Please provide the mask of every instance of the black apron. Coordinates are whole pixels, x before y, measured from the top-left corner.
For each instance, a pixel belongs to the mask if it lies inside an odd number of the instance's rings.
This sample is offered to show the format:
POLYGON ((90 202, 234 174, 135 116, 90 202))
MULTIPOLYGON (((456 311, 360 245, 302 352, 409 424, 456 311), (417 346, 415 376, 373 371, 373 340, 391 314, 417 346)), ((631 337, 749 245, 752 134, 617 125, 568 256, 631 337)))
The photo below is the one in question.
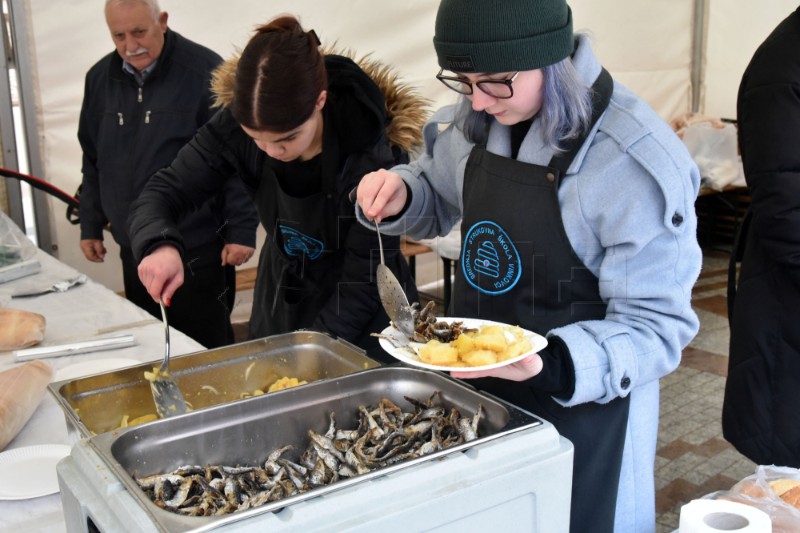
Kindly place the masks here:
MULTIPOLYGON (((279 184, 276 174, 280 169, 281 163, 266 164, 254 199, 262 221, 275 221, 272 228, 268 228, 267 240, 261 251, 254 291, 254 299, 249 326, 249 339, 258 338, 312 327, 321 310, 339 287, 346 251, 337 249, 337 243, 343 239, 344 223, 338 209, 338 192, 336 187, 339 171, 338 142, 326 130, 326 148, 321 155, 322 190, 309 196, 297 197, 286 193, 279 184)), ((367 351, 370 356, 382 362, 392 362, 392 358, 381 349, 377 339, 369 334, 373 331, 381 331, 390 321, 382 307, 357 338, 347 340, 367 351)))
MULTIPOLYGON (((513 324, 543 334, 554 328, 579 321, 604 319, 606 308, 599 295, 599 282, 576 255, 567 237, 558 200, 558 190, 561 179, 585 138, 573 140, 566 152, 553 158, 547 167, 523 162, 489 153, 483 144, 474 148, 467 162, 463 189, 462 252, 449 315, 489 319, 513 324)), ((551 395, 516 382, 494 378, 469 380, 477 387, 523 408, 551 422, 561 434, 575 444, 570 531, 613 532, 616 499, 628 418, 629 398, 617 398, 606 404, 590 403, 566 408, 554 401, 551 395)), ((595 85, 594 123, 606 107, 612 90, 611 76, 604 70, 595 85)))
POLYGON ((338 143, 329 128, 324 128, 324 149, 319 156, 321 177, 319 191, 307 196, 298 197, 287 193, 281 186, 278 176, 291 173, 286 164, 267 158, 254 200, 262 223, 272 223, 272 227, 264 226, 268 236, 260 255, 249 329, 250 338, 258 338, 311 327, 319 312, 335 289, 341 270, 344 255, 337 250, 337 193, 336 186, 339 167, 338 143))
POLYGON ((329 287, 334 286, 340 271, 341 257, 329 249, 336 240, 336 224, 327 223, 336 219, 335 191, 323 190, 308 197, 298 198, 286 194, 275 181, 274 187, 259 187, 258 195, 273 195, 268 202, 276 204, 277 212, 266 220, 275 220, 274 226, 268 229, 267 241, 261 252, 254 292, 254 302, 250 323, 250 338, 269 336, 311 326, 330 294, 329 287), (266 188, 272 188, 272 192, 265 192, 266 188))

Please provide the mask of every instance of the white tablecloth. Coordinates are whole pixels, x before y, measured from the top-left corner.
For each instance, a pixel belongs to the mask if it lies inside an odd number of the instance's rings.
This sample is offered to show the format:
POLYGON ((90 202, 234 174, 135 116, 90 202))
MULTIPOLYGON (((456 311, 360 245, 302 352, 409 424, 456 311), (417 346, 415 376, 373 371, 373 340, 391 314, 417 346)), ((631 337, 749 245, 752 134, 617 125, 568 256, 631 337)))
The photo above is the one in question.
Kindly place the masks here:
MULTIPOLYGON (((113 334, 132 334, 136 340, 135 346, 113 350, 43 359, 56 371, 67 366, 87 361, 112 358, 134 359, 142 362, 157 361, 164 357, 164 333, 163 324, 146 312, 105 287, 91 280, 62 293, 54 293, 28 298, 11 298, 11 294, 18 289, 43 286, 51 282, 74 278, 79 272, 39 250, 35 258, 42 264, 42 271, 35 275, 0 284, 0 306, 32 311, 45 316, 47 322, 44 339, 40 346, 76 342, 113 334)), ((60 498, 58 494, 26 500, 0 501, 0 531, 38 531, 50 533, 66 531, 60 498)), ((47 393, 28 423, 4 450, 39 444, 72 444, 68 438, 64 413, 51 395, 47 393)), ((170 330, 171 354, 178 355, 204 350, 203 346, 175 329, 170 330)), ((0 371, 16 366, 12 352, 0 352, 0 371)))

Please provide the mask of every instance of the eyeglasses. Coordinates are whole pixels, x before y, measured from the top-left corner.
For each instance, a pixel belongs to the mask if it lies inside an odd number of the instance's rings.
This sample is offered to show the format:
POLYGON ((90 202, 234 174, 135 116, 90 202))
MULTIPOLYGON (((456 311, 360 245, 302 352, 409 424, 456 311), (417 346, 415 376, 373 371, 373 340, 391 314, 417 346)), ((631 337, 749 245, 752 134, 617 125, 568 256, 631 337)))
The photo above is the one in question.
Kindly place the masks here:
POLYGON ((437 79, 450 89, 458 93, 465 95, 469 95, 473 94, 473 85, 489 96, 500 99, 507 99, 513 96, 513 89, 512 84, 520 72, 516 72, 511 78, 500 80, 481 80, 476 82, 472 82, 464 78, 452 76, 447 76, 443 75, 444 69, 440 69, 436 76, 437 79))

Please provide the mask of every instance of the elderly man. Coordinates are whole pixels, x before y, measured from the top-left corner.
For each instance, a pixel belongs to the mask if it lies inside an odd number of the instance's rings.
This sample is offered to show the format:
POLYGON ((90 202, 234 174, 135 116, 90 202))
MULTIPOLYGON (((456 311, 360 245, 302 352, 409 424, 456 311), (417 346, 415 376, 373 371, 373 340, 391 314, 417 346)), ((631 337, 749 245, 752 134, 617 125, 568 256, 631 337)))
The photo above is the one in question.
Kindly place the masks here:
MULTIPOLYGON (((213 70, 222 62, 218 54, 179 35, 167 27, 168 13, 161 10, 156 0, 106 0, 105 17, 116 50, 103 57, 87 72, 78 135, 83 152, 80 216, 82 250, 88 261, 103 262, 106 252, 103 242, 103 228, 110 223, 111 234, 120 246, 126 298, 158 317, 161 311, 140 282, 127 231, 130 203, 139 196, 151 174, 172 162, 179 150, 212 115, 210 82, 213 70)), ((254 252, 257 218, 252 202, 238 180, 229 180, 225 194, 206 203, 179 226, 185 246, 181 251, 186 267, 186 281, 169 302, 171 324, 207 347, 223 346, 233 341, 230 312, 235 294, 235 266, 249 259, 254 252)))

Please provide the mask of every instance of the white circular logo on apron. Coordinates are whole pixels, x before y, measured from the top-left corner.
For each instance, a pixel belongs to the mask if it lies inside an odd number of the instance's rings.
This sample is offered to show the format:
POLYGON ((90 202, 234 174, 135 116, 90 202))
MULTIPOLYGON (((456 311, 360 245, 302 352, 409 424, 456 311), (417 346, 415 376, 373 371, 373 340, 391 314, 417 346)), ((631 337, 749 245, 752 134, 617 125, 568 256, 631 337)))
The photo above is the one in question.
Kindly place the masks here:
POLYGON ((521 263, 519 253, 506 232, 496 223, 488 221, 482 221, 473 225, 466 234, 462 248, 462 271, 468 283, 481 292, 488 294, 502 294, 514 287, 521 277, 521 263))

